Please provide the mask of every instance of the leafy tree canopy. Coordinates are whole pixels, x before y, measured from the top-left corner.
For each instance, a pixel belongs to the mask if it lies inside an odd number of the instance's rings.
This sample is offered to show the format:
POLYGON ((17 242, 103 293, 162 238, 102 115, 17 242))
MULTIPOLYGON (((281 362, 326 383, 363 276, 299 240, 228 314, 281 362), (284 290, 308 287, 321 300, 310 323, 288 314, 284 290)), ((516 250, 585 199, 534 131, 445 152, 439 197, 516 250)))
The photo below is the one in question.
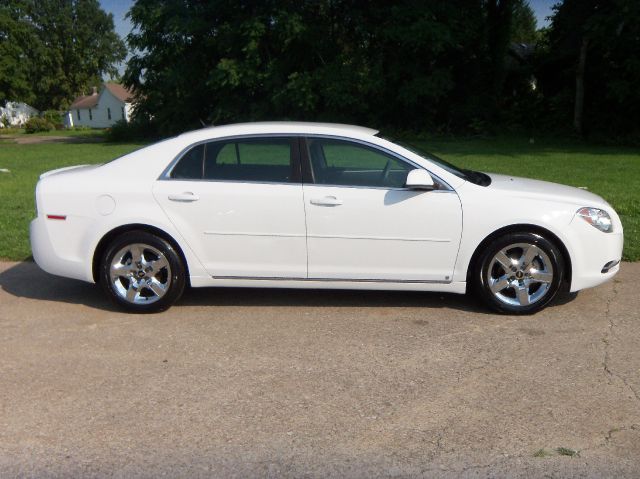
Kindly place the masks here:
POLYGON ((141 93, 140 114, 153 118, 166 131, 194 127, 204 123, 281 118, 344 121, 412 127, 457 121, 451 109, 452 103, 464 104, 479 85, 478 76, 487 56, 487 44, 484 39, 483 4, 482 0, 452 0, 445 2, 418 2, 403 0, 390 3, 359 0, 291 1, 286 0, 189 2, 138 0, 128 13, 136 29, 127 39, 134 53, 125 75, 125 82, 141 93))
POLYGON ((540 53, 541 65, 537 71, 547 105, 549 120, 562 125, 570 124, 576 102, 583 101, 582 123, 585 133, 611 137, 634 135, 640 137, 640 34, 640 3, 636 0, 567 0, 555 6, 551 25, 547 32, 544 47, 540 53), (583 96, 581 100, 576 97, 576 85, 580 80, 583 84, 583 96), (583 56, 584 70, 581 80, 577 73, 582 52, 583 56))
POLYGON ((102 10, 97 0, 3 0, 0 4, 0 101, 16 100, 28 102, 40 110, 65 108, 77 94, 89 91, 90 86, 100 84, 103 75, 116 73, 115 65, 124 59, 126 52, 125 45, 115 32, 112 15, 102 10))
POLYGON ((515 42, 532 44, 537 41, 537 21, 534 13, 527 1, 523 0, 513 2, 513 16, 511 32, 511 40, 515 42))

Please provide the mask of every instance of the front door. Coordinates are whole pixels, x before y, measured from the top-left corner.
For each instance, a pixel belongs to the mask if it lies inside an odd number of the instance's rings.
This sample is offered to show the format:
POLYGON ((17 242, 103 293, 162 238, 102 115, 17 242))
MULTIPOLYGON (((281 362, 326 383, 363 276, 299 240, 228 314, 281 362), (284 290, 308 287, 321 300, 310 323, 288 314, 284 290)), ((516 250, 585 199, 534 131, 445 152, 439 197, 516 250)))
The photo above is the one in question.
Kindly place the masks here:
POLYGON ((210 274, 215 277, 306 278, 306 235, 302 188, 298 156, 298 140, 294 138, 244 138, 212 141, 195 145, 183 155, 167 177, 156 182, 154 189, 154 196, 175 226, 181 233, 210 274))
POLYGON ((304 183, 304 197, 307 223, 308 279, 334 279, 349 280, 450 282, 461 237, 462 221, 461 205, 456 192, 444 188, 436 191, 417 191, 404 188, 408 172, 416 167, 379 149, 356 142, 317 137, 307 139, 307 155, 310 161, 313 183, 304 183))

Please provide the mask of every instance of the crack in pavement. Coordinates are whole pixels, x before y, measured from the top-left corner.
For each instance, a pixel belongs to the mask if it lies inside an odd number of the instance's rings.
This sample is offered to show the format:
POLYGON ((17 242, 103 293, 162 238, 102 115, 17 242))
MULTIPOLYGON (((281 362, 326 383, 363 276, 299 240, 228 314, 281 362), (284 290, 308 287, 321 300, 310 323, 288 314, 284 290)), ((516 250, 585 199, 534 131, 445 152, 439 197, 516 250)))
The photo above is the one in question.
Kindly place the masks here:
POLYGON ((636 424, 632 424, 629 426, 622 426, 617 428, 613 428, 609 430, 604 439, 605 439, 605 444, 609 444, 609 442, 613 439, 613 435, 617 433, 626 431, 630 430, 634 430, 634 431, 640 428, 640 426, 636 424))
POLYGON ((596 446, 581 449, 580 453, 581 452, 594 451, 610 445, 614 435, 621 432, 630 431, 635 431, 640 429, 640 425, 635 423, 630 425, 611 428, 604 436, 604 442, 594 445, 596 446))
MULTIPOLYGON (((626 386, 638 402, 640 405, 640 393, 634 389, 632 385, 628 383, 625 377, 613 370, 609 364, 610 358, 611 338, 616 336, 615 329, 616 325, 611 316, 611 305, 619 294, 616 281, 613 281, 612 286, 613 293, 607 300, 605 312, 605 317, 608 323, 608 328, 603 340, 605 344, 603 363, 603 368, 606 374, 611 378, 617 378, 619 380, 626 386)), ((612 384, 611 379, 607 383, 612 384)))

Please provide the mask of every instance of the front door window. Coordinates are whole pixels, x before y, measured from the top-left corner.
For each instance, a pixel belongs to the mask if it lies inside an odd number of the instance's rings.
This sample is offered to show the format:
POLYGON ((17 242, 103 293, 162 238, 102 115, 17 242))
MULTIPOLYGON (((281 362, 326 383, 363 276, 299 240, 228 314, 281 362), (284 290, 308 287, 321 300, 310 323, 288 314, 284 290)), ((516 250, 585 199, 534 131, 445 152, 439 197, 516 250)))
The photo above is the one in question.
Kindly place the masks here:
POLYGON ((308 143, 309 155, 315 184, 391 188, 400 188, 404 187, 408 173, 413 167, 409 164, 379 150, 360 144, 342 140, 318 138, 309 138, 308 143))

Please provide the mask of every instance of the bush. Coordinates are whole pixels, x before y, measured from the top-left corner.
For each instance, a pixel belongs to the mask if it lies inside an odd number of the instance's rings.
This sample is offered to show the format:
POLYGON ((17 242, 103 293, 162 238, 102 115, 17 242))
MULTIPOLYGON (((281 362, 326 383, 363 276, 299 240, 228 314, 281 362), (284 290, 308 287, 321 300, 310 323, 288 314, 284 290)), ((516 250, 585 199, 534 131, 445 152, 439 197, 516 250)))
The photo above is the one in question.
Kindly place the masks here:
POLYGON ((40 132, 45 132, 50 131, 54 129, 54 125, 44 118, 32 117, 26 122, 25 127, 25 132, 29 134, 40 132))
POLYGON ((13 135, 22 133, 22 129, 18 127, 14 127, 12 126, 10 127, 6 127, 0 128, 0 135, 13 135))
POLYGON ((57 130, 64 128, 62 115, 58 111, 54 110, 47 110, 42 113, 41 118, 46 120, 57 130))
POLYGON ((139 120, 135 120, 128 122, 125 120, 118 120, 112 127, 108 129, 106 135, 107 141, 116 142, 124 142, 150 139, 154 137, 154 133, 153 126, 148 122, 139 120))

